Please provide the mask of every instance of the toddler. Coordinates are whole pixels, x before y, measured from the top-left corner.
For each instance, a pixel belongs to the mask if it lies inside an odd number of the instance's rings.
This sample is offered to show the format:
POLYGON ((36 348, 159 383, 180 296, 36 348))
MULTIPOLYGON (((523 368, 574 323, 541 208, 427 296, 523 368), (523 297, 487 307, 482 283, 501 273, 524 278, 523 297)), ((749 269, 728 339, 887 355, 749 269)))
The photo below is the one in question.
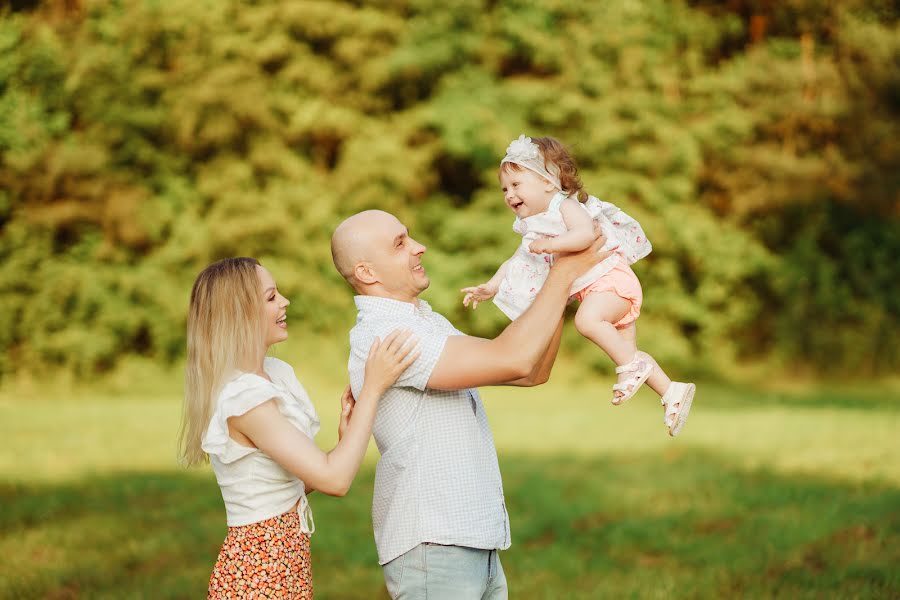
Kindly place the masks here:
POLYGON ((573 157, 560 142, 552 138, 531 138, 521 135, 509 145, 500 166, 499 178, 506 203, 517 216, 512 229, 524 238, 521 245, 488 282, 463 289, 465 307, 490 299, 513 321, 530 306, 548 275, 553 253, 583 250, 595 241, 594 221, 598 222, 606 241, 603 249, 614 253, 574 282, 570 294, 581 302, 575 317, 575 326, 580 333, 600 347, 615 362, 618 379, 614 385, 612 403, 618 405, 631 398, 645 382, 660 395, 669 436, 677 436, 686 422, 695 391, 695 384, 671 381, 651 356, 636 348, 636 324, 642 302, 642 287, 629 265, 651 253, 651 246, 639 224, 617 207, 587 194, 583 189, 573 157))

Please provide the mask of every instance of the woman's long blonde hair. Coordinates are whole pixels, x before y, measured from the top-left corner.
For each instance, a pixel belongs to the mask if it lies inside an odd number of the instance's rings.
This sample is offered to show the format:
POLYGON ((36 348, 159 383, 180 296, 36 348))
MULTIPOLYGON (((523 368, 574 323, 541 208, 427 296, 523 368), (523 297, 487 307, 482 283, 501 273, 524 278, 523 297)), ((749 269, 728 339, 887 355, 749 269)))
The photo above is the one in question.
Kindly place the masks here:
POLYGON ((209 459, 201 447, 202 438, 213 414, 217 397, 227 380, 238 371, 253 371, 256 367, 255 362, 265 352, 263 334, 263 300, 256 268, 259 263, 255 258, 239 257, 220 260, 208 266, 198 275, 191 292, 187 324, 187 357, 185 379, 185 394, 179 444, 179 456, 186 467, 200 464, 209 459))

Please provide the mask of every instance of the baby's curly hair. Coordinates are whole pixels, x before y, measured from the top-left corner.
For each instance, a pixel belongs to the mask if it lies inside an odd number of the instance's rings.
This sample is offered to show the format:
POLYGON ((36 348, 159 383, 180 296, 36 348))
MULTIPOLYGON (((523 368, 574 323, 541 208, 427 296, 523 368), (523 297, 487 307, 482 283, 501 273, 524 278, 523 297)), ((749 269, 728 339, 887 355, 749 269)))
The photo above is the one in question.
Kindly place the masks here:
MULTIPOLYGON (((570 195, 575 195, 580 202, 584 202, 588 199, 588 195, 579 176, 576 161, 566 146, 558 140, 552 137, 531 137, 532 142, 538 145, 544 157, 545 169, 549 163, 555 164, 559 169, 560 183, 563 191, 570 195)), ((515 171, 523 169, 518 164, 506 162, 500 168, 515 171)))

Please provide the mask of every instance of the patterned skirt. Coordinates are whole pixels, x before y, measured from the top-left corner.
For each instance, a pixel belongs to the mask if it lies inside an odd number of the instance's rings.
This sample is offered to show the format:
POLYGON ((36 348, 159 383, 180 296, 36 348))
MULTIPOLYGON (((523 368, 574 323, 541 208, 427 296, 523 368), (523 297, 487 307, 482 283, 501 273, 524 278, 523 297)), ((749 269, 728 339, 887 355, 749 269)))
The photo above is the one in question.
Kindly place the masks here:
POLYGON ((300 532, 300 515, 294 510, 279 516, 245 526, 229 527, 210 580, 208 599, 281 598, 299 600, 313 599, 310 553, 310 535, 300 532))

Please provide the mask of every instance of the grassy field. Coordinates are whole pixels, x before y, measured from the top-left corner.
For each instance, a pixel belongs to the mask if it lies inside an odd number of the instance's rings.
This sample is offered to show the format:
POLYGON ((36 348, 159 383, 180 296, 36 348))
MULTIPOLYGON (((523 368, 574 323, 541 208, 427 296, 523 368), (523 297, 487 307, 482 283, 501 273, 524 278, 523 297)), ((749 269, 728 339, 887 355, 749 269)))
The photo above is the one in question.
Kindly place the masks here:
MULTIPOLYGON (((624 407, 614 408, 607 403, 609 381, 562 374, 541 389, 488 389, 484 393, 500 456, 513 531, 513 547, 502 555, 512 598, 884 598, 900 596, 900 404, 897 384, 882 384, 864 393, 848 388, 766 391, 711 384, 700 386, 692 418, 680 439, 666 437, 659 408, 645 391, 624 407)), ((4 442, 0 457, 0 598, 202 598, 225 528, 222 501, 210 470, 184 471, 174 463, 174 441, 180 402, 177 378, 137 377, 131 375, 88 389, 69 390, 65 383, 27 385, 0 391, 0 429, 4 442)), ((312 541, 317 598, 386 598, 370 532, 369 506, 376 454, 371 451, 348 498, 311 497, 318 529, 312 541)), ((323 416, 322 447, 333 444, 340 383, 314 364, 297 369, 323 416)))

